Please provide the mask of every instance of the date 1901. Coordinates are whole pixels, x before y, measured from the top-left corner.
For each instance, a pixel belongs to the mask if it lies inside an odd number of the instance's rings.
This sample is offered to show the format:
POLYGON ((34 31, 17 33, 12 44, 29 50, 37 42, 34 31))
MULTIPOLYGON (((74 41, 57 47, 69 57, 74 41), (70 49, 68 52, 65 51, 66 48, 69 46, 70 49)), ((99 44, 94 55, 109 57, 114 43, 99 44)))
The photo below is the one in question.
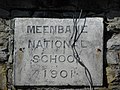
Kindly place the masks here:
POLYGON ((70 71, 66 70, 63 70, 63 69, 59 71, 57 70, 49 70, 45 69, 47 70, 43 70, 43 74, 44 78, 49 78, 47 77, 51 78, 49 77, 54 78, 60 77, 61 78, 65 78, 70 77, 68 78, 73 78, 74 75, 78 75, 79 74, 75 71, 77 70, 68 70, 70 71))

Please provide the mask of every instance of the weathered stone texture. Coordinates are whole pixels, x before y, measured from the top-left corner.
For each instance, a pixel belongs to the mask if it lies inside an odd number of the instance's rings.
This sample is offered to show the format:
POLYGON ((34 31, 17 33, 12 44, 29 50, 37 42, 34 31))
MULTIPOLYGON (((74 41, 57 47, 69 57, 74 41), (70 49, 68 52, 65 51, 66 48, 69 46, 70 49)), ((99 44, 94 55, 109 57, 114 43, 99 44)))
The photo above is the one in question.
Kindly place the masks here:
POLYGON ((107 29, 108 31, 112 31, 118 33, 120 33, 120 18, 118 17, 113 18, 115 19, 108 19, 108 23, 106 24, 108 24, 107 29))
POLYGON ((120 63, 120 34, 115 34, 111 37, 112 38, 108 40, 107 45, 107 62, 111 64, 116 64, 120 63))
MULTIPOLYGON (((69 38, 72 36, 73 30, 73 24, 72 19, 59 19, 33 18, 16 18, 15 21, 14 42, 14 55, 15 59, 14 60, 15 64, 14 69, 15 70, 14 77, 15 84, 16 86, 23 85, 50 85, 48 86, 55 85, 60 85, 58 86, 65 85, 80 85, 78 86, 85 85, 89 85, 87 80, 86 79, 86 75, 83 73, 85 72, 83 68, 76 61, 73 57, 73 55, 72 48, 65 45, 61 42, 66 42, 69 46, 69 43, 70 39, 72 43, 72 40, 69 38), (37 33, 31 33, 29 32, 29 28, 34 25, 41 25, 42 27, 47 26, 48 28, 46 29, 47 33, 41 28, 42 29, 38 29, 42 32, 41 33, 35 32, 37 33), (53 27, 54 25, 57 26, 56 32, 51 32, 50 28, 51 26, 53 27), (36 43, 35 47, 31 47, 31 46, 29 42, 33 42, 34 39, 36 43), (60 31, 59 26, 61 26, 64 28, 61 33, 60 31), (45 42, 44 44, 42 43, 47 41, 51 41, 50 42, 48 46, 45 42), (34 56, 35 58, 37 54, 39 60, 34 60, 34 56), (58 39, 60 44, 61 43, 59 47, 57 45, 58 39), (52 75, 53 71, 57 75, 53 76, 52 75), (42 58, 45 54, 46 55, 46 59, 42 58), (70 26, 69 32, 67 28, 67 26, 70 26), (38 45, 38 42, 41 42, 41 45, 38 45), (61 56, 62 54, 62 58, 61 60, 61 56), (71 59, 67 58, 70 57, 71 59)), ((82 27, 83 23, 85 22, 86 27, 85 27, 83 32, 79 38, 77 43, 75 44, 78 50, 77 52, 81 55, 79 55, 82 61, 88 69, 92 79, 93 79, 93 85, 100 86, 102 85, 103 77, 103 56, 103 49, 102 51, 103 45, 103 32, 103 19, 101 18, 86 18, 86 22, 84 21, 85 19, 81 19, 79 23, 78 22, 79 27, 82 27)), ((80 30, 77 32, 82 32, 81 29, 77 29, 80 30)))
POLYGON ((6 20, 2 19, 0 19, 0 61, 6 61, 7 59, 8 53, 7 49, 8 51, 8 41, 9 35, 10 35, 8 31, 7 31, 9 27, 9 24, 10 22, 6 20))
POLYGON ((7 85, 6 72, 6 68, 5 64, 0 64, 0 90, 7 90, 7 85))
POLYGON ((119 85, 120 83, 120 66, 118 65, 110 65, 106 68, 107 74, 107 78, 109 86, 110 85, 119 85))
MULTIPOLYGON (((111 19, 109 19, 107 25, 108 23, 107 30, 109 32, 110 32, 114 33, 111 38, 107 41, 107 56, 106 54, 107 59, 108 67, 106 67, 106 72, 108 85, 108 89, 107 87, 99 88, 99 87, 95 90, 120 90, 120 19, 118 16, 117 18, 111 19)), ((0 90, 7 90, 7 84, 9 88, 12 88, 8 90, 13 90, 15 89, 13 85, 12 84, 12 75, 13 71, 11 67, 12 65, 8 63, 11 63, 12 63, 12 48, 13 44, 10 44, 13 42, 12 38, 14 37, 10 35, 12 33, 7 30, 10 30, 9 23, 10 25, 10 22, 3 19, 0 19, 0 90), (6 67, 11 69, 8 70, 8 73, 6 73, 6 67), (3 62, 7 62, 7 66, 4 64, 3 63, 3 62), (8 60, 8 62, 6 61, 8 60), (6 77, 7 75, 7 79, 6 77)), ((48 88, 34 88, 36 89, 31 89, 34 90, 66 90, 68 89, 48 88)), ((25 90, 31 90, 29 87, 28 89, 25 90)), ((20 90, 24 90, 26 89, 17 89, 20 90)), ((78 90, 76 89, 70 89, 73 90, 78 90)), ((83 89, 81 90, 85 90, 87 89, 83 89)), ((29 14, 28 12, 27 14, 29 14)), ((69 88, 68 90, 70 90, 69 88)))
POLYGON ((117 18, 107 20, 109 21, 107 28, 108 31, 113 33, 112 37, 108 40, 107 45, 107 62, 110 64, 119 64, 120 62, 120 18, 117 17, 117 18))
POLYGON ((106 69, 107 80, 108 84, 108 88, 111 90, 120 90, 120 86, 119 88, 120 84, 120 19, 118 16, 117 18, 111 19, 108 20, 109 23, 108 24, 107 28, 108 32, 109 32, 113 33, 112 37, 108 40, 107 45, 107 59, 108 67, 106 69))
MULTIPOLYGON (((6 81, 8 81, 6 75, 7 77, 7 68, 9 68, 6 63, 6 61, 8 60, 9 52, 8 54, 9 48, 8 50, 9 42, 10 33, 12 33, 8 30, 10 30, 10 25, 9 27, 10 23, 10 20, 0 19, 0 90, 7 90, 7 86, 8 82, 6 81)), ((8 75, 9 77, 13 77, 11 76, 13 75, 9 76, 10 75, 8 71, 8 75)))

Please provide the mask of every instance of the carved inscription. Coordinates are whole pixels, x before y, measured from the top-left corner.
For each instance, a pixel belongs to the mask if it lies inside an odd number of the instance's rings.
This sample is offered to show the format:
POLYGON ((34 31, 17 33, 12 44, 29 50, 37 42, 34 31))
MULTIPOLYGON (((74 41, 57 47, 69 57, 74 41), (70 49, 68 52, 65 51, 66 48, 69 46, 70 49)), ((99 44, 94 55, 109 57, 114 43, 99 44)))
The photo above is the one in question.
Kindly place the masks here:
MULTIPOLYGON (((14 84, 19 86, 20 85, 32 85, 30 86, 37 85, 89 85, 87 78, 85 75, 85 70, 76 60, 73 55, 73 52, 70 43, 70 38, 74 32, 73 29, 74 28, 73 24, 72 19, 59 19, 29 18, 16 18, 15 21, 15 28, 14 57, 14 84)), ((75 45, 82 61, 86 65, 90 72, 93 80, 93 84, 96 85, 102 85, 102 52, 103 44, 102 45, 103 31, 102 18, 98 18, 96 19, 92 18, 88 18, 85 25, 83 32, 78 40, 75 45), (96 51, 98 48, 102 51, 99 54, 99 58, 96 51), (98 72, 101 72, 101 73, 98 74, 98 72)), ((78 32, 81 32, 81 28, 83 27, 84 19, 81 19, 77 26, 78 32)))

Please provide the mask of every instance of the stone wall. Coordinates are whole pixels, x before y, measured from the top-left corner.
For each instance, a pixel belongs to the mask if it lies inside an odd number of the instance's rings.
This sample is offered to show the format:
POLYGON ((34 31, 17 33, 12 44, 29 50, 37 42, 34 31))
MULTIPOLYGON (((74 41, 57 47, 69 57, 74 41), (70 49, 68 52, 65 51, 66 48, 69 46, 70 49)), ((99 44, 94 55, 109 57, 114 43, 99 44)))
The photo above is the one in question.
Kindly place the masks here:
MULTIPOLYGON (((118 17, 116 17, 112 19, 108 19, 108 18, 104 20, 104 30, 105 28, 104 37, 104 67, 104 80, 103 84, 105 84, 101 87, 95 87, 96 90, 120 90, 120 18, 118 17)), ((67 90, 67 89, 69 90, 69 85, 67 88, 63 87, 17 87, 13 86, 13 76, 12 78, 13 70, 13 57, 12 59, 13 51, 13 35, 12 22, 9 18, 9 20, 4 19, 0 19, 0 90, 67 90)), ((89 89, 86 87, 82 87, 83 90, 89 89)), ((78 90, 81 88, 74 87, 74 89, 78 90)))

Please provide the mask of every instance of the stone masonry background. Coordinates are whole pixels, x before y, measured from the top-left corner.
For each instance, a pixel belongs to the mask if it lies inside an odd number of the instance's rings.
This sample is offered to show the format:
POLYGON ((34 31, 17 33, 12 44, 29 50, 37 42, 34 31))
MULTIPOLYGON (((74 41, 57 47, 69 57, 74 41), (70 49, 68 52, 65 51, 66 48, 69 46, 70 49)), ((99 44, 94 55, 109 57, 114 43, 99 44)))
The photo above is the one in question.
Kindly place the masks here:
MULTIPOLYGON (((76 88, 69 88, 69 85, 66 89, 66 87, 15 87, 13 84, 13 79, 12 75, 13 69, 13 57, 12 59, 13 51, 13 43, 14 39, 13 38, 12 19, 16 17, 72 17, 74 11, 61 12, 53 11, 37 11, 36 9, 32 10, 22 10, 16 9, 18 8, 9 11, 2 8, 2 9, 0 8, 0 31, 0 90, 65 90, 69 89, 76 90, 88 90, 90 89, 86 87, 76 88)), ((108 3, 109 9, 108 8, 105 10, 99 12, 99 11, 90 10, 86 11, 83 12, 83 16, 81 17, 85 17, 86 12, 87 14, 87 16, 90 17, 103 17, 104 19, 104 59, 103 64, 104 62, 104 80, 103 84, 105 84, 101 87, 97 87, 94 89, 99 90, 120 90, 120 9, 119 11, 120 7, 119 0, 114 0, 110 2, 112 3, 108 3)), ((44 5, 47 5, 49 3, 44 3, 44 5)), ((57 3, 53 3, 53 5, 57 5, 55 4, 57 3)), ((76 16, 78 13, 79 12, 76 12, 76 16)), ((50 4, 51 7, 52 4, 50 4)), ((47 2, 46 0, 44 1, 47 2)), ((54 0, 52 1, 54 2, 54 0)), ((106 8, 105 6, 104 8, 106 8)), ((29 4, 28 5, 29 7, 29 4)))

